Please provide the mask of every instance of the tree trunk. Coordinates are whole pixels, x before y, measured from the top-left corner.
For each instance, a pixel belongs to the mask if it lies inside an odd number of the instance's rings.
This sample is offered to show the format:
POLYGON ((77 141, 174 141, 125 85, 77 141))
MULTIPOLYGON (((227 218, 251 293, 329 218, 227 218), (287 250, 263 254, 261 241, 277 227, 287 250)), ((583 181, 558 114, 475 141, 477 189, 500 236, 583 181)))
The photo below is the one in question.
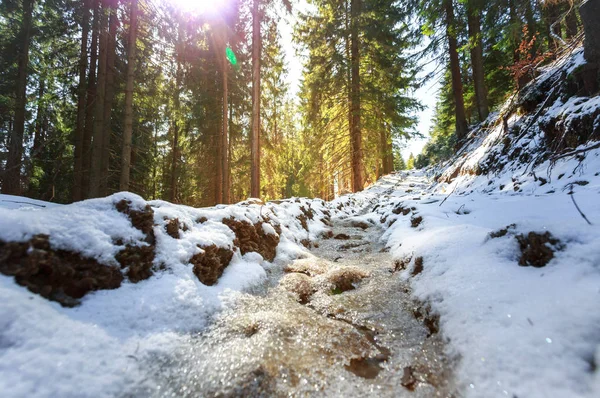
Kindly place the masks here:
MULTIPOLYGON (((222 63, 222 77, 223 97, 222 122, 221 145, 222 150, 221 152, 222 174, 223 203, 228 204, 230 203, 230 182, 229 159, 228 126, 228 69, 227 60, 225 56, 225 48, 227 41, 227 27, 223 25, 222 38, 222 50, 219 55, 222 63)), ((259 97, 257 102, 261 101, 259 97)))
POLYGON ((134 79, 136 52, 137 26, 138 8, 138 0, 131 1, 128 47, 127 72, 125 94, 125 108, 123 140, 122 157, 122 163, 119 189, 122 191, 129 191, 132 142, 133 118, 133 101, 134 79))
MULTIPOLYGON (((570 3, 567 3, 565 12, 569 13, 565 16, 566 34, 567 39, 571 39, 577 35, 578 31, 578 25, 576 12, 578 11, 576 6, 571 7, 570 3)), ((596 15, 597 20, 600 16, 600 15, 596 15)))
POLYGON ((94 125, 95 104, 97 91, 96 80, 98 49, 99 23, 99 0, 94 0, 93 7, 93 19, 92 38, 90 52, 90 62, 88 74, 87 93, 85 115, 85 124, 82 148, 82 175, 81 180, 82 184, 81 191, 81 195, 82 199, 89 197, 90 176, 91 164, 91 153, 93 129, 94 125))
POLYGON ((89 197, 94 198, 100 196, 100 187, 102 175, 102 156, 103 144, 104 122, 104 113, 106 82, 107 56, 108 50, 108 13, 106 7, 106 0, 100 0, 101 7, 99 13, 99 54, 98 59, 97 92, 95 100, 95 115, 93 127, 90 177, 89 190, 89 197))
POLYGON ((25 129, 26 106, 27 100, 26 95, 28 75, 30 39, 31 39, 32 17, 35 0, 23 0, 23 17, 21 31, 21 40, 18 58, 18 74, 16 88, 15 115, 10 141, 5 173, 2 186, 2 193, 6 194, 21 195, 21 170, 23 150, 23 140, 25 129))
POLYGON ((100 196, 106 196, 108 193, 108 184, 110 164, 110 144, 112 136, 112 126, 111 122, 112 108, 114 97, 114 87, 115 71, 114 67, 116 54, 116 38, 118 19, 116 1, 110 5, 109 11, 110 15, 109 30, 107 45, 106 78, 105 94, 104 98, 105 102, 103 109, 104 113, 103 118, 102 147, 102 151, 100 185, 100 196))
POLYGON ((463 95, 463 87, 462 82, 457 40, 455 30, 455 22, 453 0, 444 0, 444 4, 446 15, 446 32, 448 41, 452 82, 454 97, 456 134, 459 147, 461 142, 466 138, 468 130, 468 124, 466 118, 463 95))
POLYGON ((85 120, 86 116, 85 111, 87 86, 86 82, 87 60, 87 46, 89 31, 90 7, 90 0, 85 0, 83 4, 82 35, 80 51, 78 95, 77 114, 74 145, 74 178, 72 196, 72 201, 79 201, 83 199, 82 194, 83 143, 84 139, 85 120))
POLYGON ((261 23, 259 4, 261 0, 253 0, 252 33, 252 120, 251 143, 251 189, 250 195, 255 198, 260 198, 260 79, 260 66, 261 42, 260 21, 261 23))
POLYGON ((364 185, 364 172, 362 142, 361 129, 361 115, 360 92, 361 88, 360 83, 360 61, 359 38, 359 21, 361 14, 361 0, 351 0, 351 77, 352 81, 351 88, 351 106, 352 120, 351 143, 353 180, 353 192, 363 191, 364 185))
POLYGON ((481 30, 481 22, 480 18, 481 8, 472 0, 468 4, 468 30, 470 45, 470 51, 475 94, 479 119, 482 122, 486 120, 489 114, 488 94, 485 82, 485 76, 483 62, 483 50, 481 30))
POLYGON ((31 158, 36 159, 40 157, 40 153, 45 139, 44 119, 45 109, 44 102, 43 98, 45 94, 45 79, 42 75, 39 78, 38 99, 37 112, 35 128, 35 133, 32 151, 31 152, 31 158))
POLYGON ((600 14, 600 0, 587 0, 587 2, 583 3, 580 8, 580 15, 583 23, 584 33, 585 31, 584 56, 588 62, 600 64, 600 18, 598 17, 600 14))

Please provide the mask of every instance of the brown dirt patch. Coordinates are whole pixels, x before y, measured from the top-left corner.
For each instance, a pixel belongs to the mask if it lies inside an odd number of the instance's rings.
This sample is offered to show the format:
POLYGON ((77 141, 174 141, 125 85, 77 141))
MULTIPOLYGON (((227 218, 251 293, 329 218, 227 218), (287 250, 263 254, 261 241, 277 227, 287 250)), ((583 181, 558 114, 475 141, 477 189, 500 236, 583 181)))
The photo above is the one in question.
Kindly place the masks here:
MULTIPOLYGON (((250 252, 258 252, 266 261, 273 261, 276 254, 276 249, 279 243, 279 236, 275 234, 269 234, 265 233, 262 226, 263 222, 252 224, 246 221, 239 221, 232 218, 226 218, 221 221, 230 228, 236 234, 236 241, 234 245, 239 247, 242 254, 250 252)), ((280 226, 273 226, 277 233, 281 232, 280 226)))
POLYGON ((355 289, 354 285, 358 283, 364 279, 369 276, 366 272, 354 267, 348 267, 346 268, 338 269, 331 272, 327 277, 328 281, 333 285, 333 291, 337 293, 341 293, 347 291, 355 289))
POLYGON ((414 267, 411 273, 411 274, 413 277, 419 274, 423 271, 423 257, 419 256, 420 257, 415 258, 414 265, 414 267))
POLYGON ((541 234, 534 232, 530 232, 526 235, 517 235, 516 238, 519 244, 522 254, 519 260, 519 265, 523 266, 544 267, 554 256, 554 252, 557 250, 562 250, 563 246, 559 240, 555 238, 548 232, 541 234))
POLYGON ((81 257, 78 253, 62 250, 55 250, 51 249, 48 235, 36 235, 28 241, 19 243, 0 241, 0 273, 13 277, 18 284, 26 287, 32 292, 59 303, 64 306, 71 307, 79 303, 78 299, 91 291, 106 289, 115 289, 119 287, 124 278, 121 272, 117 267, 103 265, 92 259, 81 257))
POLYGON ((202 283, 208 286, 212 286, 216 283, 223 273, 225 268, 228 266, 233 256, 233 251, 229 249, 218 247, 214 244, 209 246, 201 247, 203 251, 195 255, 189 261, 194 265, 193 270, 194 273, 202 283))

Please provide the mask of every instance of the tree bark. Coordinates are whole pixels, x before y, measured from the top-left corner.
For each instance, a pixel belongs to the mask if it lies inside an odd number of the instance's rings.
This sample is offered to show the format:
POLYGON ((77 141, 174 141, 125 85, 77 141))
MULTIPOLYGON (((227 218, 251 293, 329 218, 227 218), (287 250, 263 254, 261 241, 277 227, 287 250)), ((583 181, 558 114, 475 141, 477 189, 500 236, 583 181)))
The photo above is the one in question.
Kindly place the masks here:
POLYGON ((255 198, 260 198, 260 106, 260 67, 261 41, 260 22, 261 22, 259 5, 261 0, 253 0, 252 39, 252 118, 251 145, 251 196, 255 198))
POLYGON ((182 74, 183 74, 181 63, 185 52, 184 41, 184 32, 182 24, 180 22, 178 29, 178 38, 176 58, 176 79, 174 91, 173 104, 174 109, 170 113, 175 116, 171 121, 172 143, 172 150, 171 169, 169 187, 169 201, 173 203, 177 203, 178 197, 178 186, 177 186, 179 170, 178 164, 180 159, 179 146, 181 108, 180 99, 180 89, 183 78, 182 74))
POLYGON ((81 190, 81 198, 85 199, 89 197, 89 193, 91 162, 91 152, 94 121, 96 96, 97 92, 96 79, 98 51, 99 21, 99 0, 93 0, 93 19, 92 36, 90 52, 90 61, 88 74, 87 91, 87 95, 85 108, 85 124, 82 147, 82 174, 81 181, 82 185, 81 190))
POLYGON ((600 14, 600 0, 588 0, 580 6, 580 14, 583 24, 585 34, 584 51, 584 56, 588 62, 600 64, 600 18, 598 17, 600 14))
POLYGON ((360 100, 361 96, 360 75, 360 60, 359 37, 359 21, 361 14, 361 0, 351 0, 351 77, 352 81, 351 88, 351 108, 352 120, 351 143, 353 182, 353 192, 363 191, 364 185, 364 171, 362 141, 361 128, 361 107, 360 100))
POLYGON ((446 31, 449 49, 451 75, 454 97, 456 134, 459 147, 461 142, 466 138, 468 131, 468 124, 466 118, 463 94, 463 88, 461 74, 460 63, 458 53, 458 46, 455 29, 455 22, 453 0, 444 0, 444 5, 446 16, 446 31))
POLYGON ((125 109, 122 156, 122 163, 119 189, 122 191, 129 191, 132 142, 133 118, 133 101, 134 79, 136 52, 137 29, 138 7, 138 0, 131 0, 129 35, 128 42, 128 51, 127 70, 125 94, 125 109))
POLYGON ((107 45, 106 78, 105 94, 104 98, 105 102, 103 109, 104 113, 103 118, 102 145, 102 151, 100 185, 100 196, 106 196, 108 193, 108 184, 110 165, 110 149, 112 134, 112 126, 111 122, 112 108, 114 97, 114 87, 115 71, 114 67, 116 54, 116 37, 118 21, 117 12, 117 7, 116 0, 110 4, 109 11, 110 15, 109 22, 109 31, 107 45))
POLYGON ((31 158, 34 159, 39 158, 42 147, 45 140, 44 118, 45 110, 44 102, 43 98, 45 94, 45 80, 44 76, 39 76, 38 98, 36 122, 35 127, 35 133, 32 151, 31 152, 31 158))
POLYGON ((97 83, 95 103, 95 112, 92 137, 92 146, 89 191, 89 197, 93 198, 100 196, 100 187, 102 175, 102 156, 103 144, 104 122, 104 113, 106 82, 106 77, 108 45, 108 15, 106 7, 106 0, 100 0, 99 21, 99 45, 98 66, 97 83))
POLYGON ((89 33, 90 5, 90 0, 85 0, 83 4, 82 35, 80 51, 79 70, 78 96, 77 113, 74 146, 74 178, 72 196, 72 201, 79 201, 83 199, 82 194, 83 145, 86 113, 85 115, 87 84, 86 80, 87 62, 87 45, 89 33))
POLYGON ((488 92, 485 82, 485 76, 483 62, 483 50, 481 30, 481 22, 480 18, 481 8, 476 0, 471 0, 468 4, 468 30, 470 45, 471 62, 473 74, 474 88, 479 119, 482 122, 486 120, 489 114, 488 92))
MULTIPOLYGON (((222 108, 222 122, 221 143, 222 153, 221 151, 222 174, 223 203, 228 204, 230 203, 230 181, 229 158, 228 127, 229 122, 228 119, 228 69, 227 60, 225 56, 225 51, 227 40, 227 26, 224 25, 222 32, 222 44, 221 51, 219 55, 222 63, 222 85, 223 91, 222 108)), ((260 98, 256 101, 259 102, 260 98)))
POLYGON ((26 96, 28 75, 29 59, 29 50, 31 38, 32 17, 35 0, 23 0, 23 10, 21 32, 21 40, 18 58, 18 72, 16 88, 15 114, 11 137, 10 138, 9 149, 2 187, 2 193, 6 194, 21 195, 21 170, 23 151, 23 140, 25 129, 25 122, 27 97, 26 96))

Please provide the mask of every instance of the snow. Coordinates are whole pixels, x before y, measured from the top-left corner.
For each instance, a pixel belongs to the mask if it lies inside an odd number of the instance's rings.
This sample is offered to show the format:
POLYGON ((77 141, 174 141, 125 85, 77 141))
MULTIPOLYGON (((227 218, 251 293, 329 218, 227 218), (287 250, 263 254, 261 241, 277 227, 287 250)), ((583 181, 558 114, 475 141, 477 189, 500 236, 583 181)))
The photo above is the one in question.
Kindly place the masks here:
MULTIPOLYGON (((414 296, 440 316, 440 327, 449 356, 456 359, 456 377, 461 397, 600 397, 600 326, 600 149, 589 150, 583 158, 566 157, 553 162, 541 159, 544 135, 537 123, 514 140, 510 149, 530 156, 527 162, 503 150, 504 128, 500 122, 475 135, 462 154, 443 166, 386 176, 362 193, 340 197, 330 202, 295 198, 275 203, 250 200, 234 205, 199 209, 157 201, 146 202, 140 197, 126 192, 64 206, 0 194, 0 241, 24 242, 36 234, 49 234, 52 248, 75 251, 109 266, 115 264, 115 254, 127 244, 144 245, 144 235, 132 226, 127 216, 115 210, 115 204, 125 198, 138 210, 150 205, 154 211, 156 246, 155 265, 164 267, 150 278, 135 284, 125 281, 119 289, 90 292, 76 308, 64 308, 17 285, 12 278, 0 275, 0 389, 3 397, 82 397, 117 396, 144 377, 138 365, 162 353, 173 352, 183 338, 208 327, 213 316, 242 292, 264 284, 270 272, 280 272, 285 263, 310 256, 299 243, 306 239, 314 240, 329 229, 323 219, 327 213, 351 220, 383 224, 387 229, 381 239, 395 260, 412 259, 406 269, 392 276, 409 281, 414 296), (233 249, 235 236, 220 220, 230 217, 238 221, 261 222, 265 234, 277 234, 275 226, 282 228, 275 261, 267 263, 259 253, 236 254, 215 286, 204 286, 196 277, 188 260, 208 245, 233 249), (520 248, 515 236, 532 232, 550 232, 563 245, 544 268, 519 267, 520 248), (166 224, 176 217, 183 228, 178 240, 165 233, 166 224), (415 258, 423 257, 423 271, 413 276, 415 258), (513 224, 504 236, 492 238, 490 234, 513 224), (592 224, 586 222, 575 207, 574 199, 592 224), (410 209, 410 214, 393 213, 398 206, 410 209), (418 226, 411 222, 413 217, 423 217, 418 226), (307 231, 299 220, 306 216, 307 231)), ((557 117, 570 124, 572 118, 598 111, 600 98, 572 97, 565 101, 558 99, 541 115, 539 122, 557 117)), ((584 61, 580 49, 569 58, 562 59, 539 78, 539 83, 552 78, 558 67, 571 72, 584 61)), ((507 121, 509 127, 530 125, 531 116, 511 116, 507 121)))
MULTIPOLYGON (((321 220, 328 206, 321 200, 294 199, 277 204, 262 205, 243 203, 236 205, 199 209, 157 201, 146 202, 141 197, 128 193, 120 193, 107 197, 60 206, 18 197, 0 196, 0 241, 24 242, 37 234, 49 234, 51 248, 74 251, 108 265, 116 265, 115 254, 127 244, 145 245, 143 233, 132 226, 128 216, 116 210, 115 204, 123 199, 129 201, 131 208, 139 210, 149 204, 154 211, 156 246, 155 265, 165 269, 136 284, 126 281, 118 289, 98 291, 86 295, 79 306, 65 309, 57 303, 48 301, 16 284, 11 277, 0 275, 0 375, 0 389, 3 397, 112 396, 121 394, 127 386, 139 381, 143 374, 137 366, 159 353, 173 351, 181 339, 203 329, 209 324, 211 317, 239 292, 264 283, 269 271, 307 253, 298 243, 327 229, 321 220), (273 224, 282 227, 281 240, 274 263, 265 262, 260 254, 235 252, 232 261, 214 286, 204 286, 193 273, 189 259, 203 249, 197 245, 233 248, 235 234, 220 221, 229 217, 254 223, 263 220, 267 214, 273 224), (165 229, 167 222, 175 218, 188 228, 180 231, 180 240, 169 236, 165 229), (307 220, 309 231, 304 230, 296 217, 303 213, 302 209, 312 209, 314 217, 307 220)), ((262 224, 266 233, 276 234, 275 228, 269 224, 262 224)))
MULTIPOLYGON (((593 355, 600 346, 600 250, 600 227, 588 225, 578 214, 567 194, 563 191, 552 195, 512 195, 499 192, 491 195, 478 192, 450 197, 440 206, 446 196, 424 192, 419 201, 405 194, 408 184, 426 183, 424 176, 412 176, 400 183, 390 200, 403 196, 402 206, 417 208, 414 212, 425 220, 415 229, 410 226, 410 216, 402 216, 389 228, 384 237, 395 258, 423 256, 424 271, 412 278, 412 265, 400 276, 410 280, 417 298, 432 305, 433 310, 441 316, 441 329, 449 344, 450 355, 459 357, 458 377, 467 389, 467 396, 592 397, 599 393, 591 367, 593 355), (513 235, 531 231, 549 231, 567 246, 544 268, 518 267, 519 247, 513 235), (503 238, 490 239, 489 234, 514 223, 517 227, 503 238)), ((578 190, 576 196, 590 218, 600 222, 600 205, 598 201, 600 178, 595 177, 594 181, 578 190)))

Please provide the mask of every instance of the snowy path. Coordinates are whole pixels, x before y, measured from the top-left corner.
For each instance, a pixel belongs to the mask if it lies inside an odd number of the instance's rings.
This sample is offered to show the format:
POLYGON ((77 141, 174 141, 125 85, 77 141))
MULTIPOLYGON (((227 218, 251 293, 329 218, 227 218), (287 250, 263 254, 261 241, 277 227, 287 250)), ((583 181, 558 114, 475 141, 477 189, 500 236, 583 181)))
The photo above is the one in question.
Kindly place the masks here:
POLYGON ((149 369, 145 383, 125 396, 302 396, 306 395, 329 396, 404 396, 419 397, 446 396, 450 383, 449 364, 442 354, 443 348, 439 338, 414 316, 423 310, 411 299, 408 284, 396 276, 392 259, 379 242, 383 229, 350 216, 344 219, 333 219, 334 238, 319 241, 312 251, 313 257, 296 260, 282 273, 271 274, 268 283, 250 294, 240 294, 233 305, 218 316, 213 325, 201 335, 192 337, 171 356, 157 358, 141 367, 149 369), (357 288, 342 292, 352 286, 357 288))

